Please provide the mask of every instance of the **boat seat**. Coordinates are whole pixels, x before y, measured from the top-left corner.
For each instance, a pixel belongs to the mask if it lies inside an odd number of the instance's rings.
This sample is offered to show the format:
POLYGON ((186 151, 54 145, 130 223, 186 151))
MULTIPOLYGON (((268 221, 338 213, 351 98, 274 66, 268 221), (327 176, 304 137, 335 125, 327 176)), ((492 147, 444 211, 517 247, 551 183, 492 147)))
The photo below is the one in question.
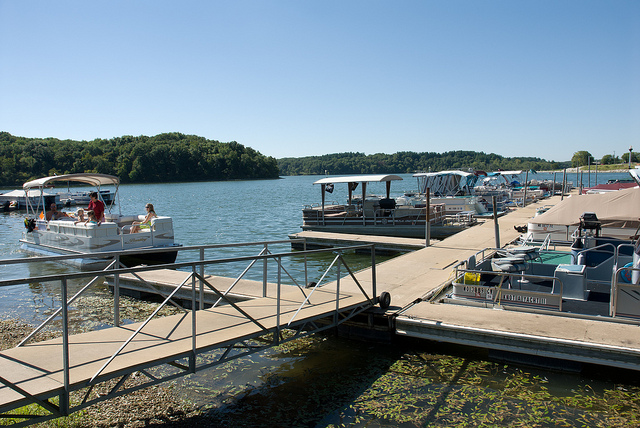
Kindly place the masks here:
POLYGON ((502 272, 523 272, 526 268, 525 259, 521 256, 511 256, 507 257, 503 257, 497 258, 492 259, 491 266, 492 264, 492 270, 502 272))
POLYGON ((514 256, 519 257, 523 257, 524 261, 528 261, 533 260, 539 257, 539 252, 538 248, 530 246, 523 245, 523 246, 514 247, 503 250, 499 250, 497 253, 502 256, 507 257, 512 257, 514 256))

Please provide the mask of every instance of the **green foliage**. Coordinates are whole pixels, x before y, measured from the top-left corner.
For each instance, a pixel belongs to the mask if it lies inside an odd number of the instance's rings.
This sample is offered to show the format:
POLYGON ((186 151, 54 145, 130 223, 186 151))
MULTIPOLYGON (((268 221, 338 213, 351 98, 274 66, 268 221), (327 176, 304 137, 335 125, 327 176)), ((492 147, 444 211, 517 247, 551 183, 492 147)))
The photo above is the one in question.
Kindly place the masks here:
POLYGON ((602 159, 601 158, 601 163, 604 165, 608 165, 617 164, 621 162, 619 157, 618 157, 611 155, 604 155, 602 159))
POLYGON ((303 175, 330 174, 410 173, 418 171, 439 171, 453 169, 470 169, 492 171, 500 169, 507 170, 518 170, 523 169, 546 170, 561 169, 568 166, 566 163, 550 162, 542 159, 529 157, 505 158, 496 154, 486 154, 482 152, 464 151, 453 151, 444 153, 424 152, 420 153, 412 152, 398 152, 394 154, 378 154, 368 155, 351 152, 299 158, 283 158, 278 160, 281 175, 303 175))
POLYGON ((267 157, 252 149, 236 142, 224 143, 196 136, 177 133, 167 133, 154 136, 127 136, 89 141, 60 140, 52 138, 36 139, 14 136, 6 132, 0 132, 0 186, 17 186, 31 179, 57 174, 92 172, 116 175, 124 182, 136 182, 140 183, 275 178, 279 176, 277 162, 274 157, 267 157))
POLYGON ((571 162, 573 167, 577 167, 587 165, 590 163, 593 164, 593 158, 591 154, 587 151, 577 151, 579 152, 575 152, 572 158, 571 162))

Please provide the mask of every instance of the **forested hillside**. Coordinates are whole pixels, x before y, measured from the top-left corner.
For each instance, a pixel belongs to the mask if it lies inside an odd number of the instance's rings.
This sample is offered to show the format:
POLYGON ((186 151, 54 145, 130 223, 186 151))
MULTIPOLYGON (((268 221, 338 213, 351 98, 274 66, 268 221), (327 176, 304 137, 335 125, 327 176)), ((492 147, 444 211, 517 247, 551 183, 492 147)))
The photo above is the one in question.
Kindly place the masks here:
POLYGON ((380 154, 366 155, 362 153, 343 153, 297 158, 284 158, 277 160, 281 175, 333 174, 369 174, 392 173, 410 173, 418 171, 437 171, 453 169, 471 169, 488 171, 529 169, 540 170, 547 170, 558 169, 569 166, 570 162, 562 163, 546 161, 542 159, 526 157, 506 158, 499 155, 468 151, 453 151, 444 153, 424 152, 420 153, 412 152, 400 152, 393 154, 380 154))
POLYGON ((0 132, 0 186, 19 186, 30 179, 57 174, 93 172, 119 176, 122 182, 137 183, 275 178, 279 176, 277 161, 237 142, 223 143, 201 137, 176 133, 167 133, 154 136, 127 136, 89 141, 58 140, 54 138, 40 139, 14 136, 6 132, 0 132))

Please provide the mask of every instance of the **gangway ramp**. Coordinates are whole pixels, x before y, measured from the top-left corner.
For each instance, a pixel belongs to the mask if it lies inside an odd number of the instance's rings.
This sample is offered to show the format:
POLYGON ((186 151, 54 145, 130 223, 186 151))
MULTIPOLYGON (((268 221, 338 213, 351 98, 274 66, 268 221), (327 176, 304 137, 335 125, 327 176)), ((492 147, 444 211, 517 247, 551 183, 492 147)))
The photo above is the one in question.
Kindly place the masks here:
MULTIPOLYGON (((341 289, 340 268, 335 280, 308 288, 285 285, 280 282, 263 297, 205 309, 197 309, 197 292, 200 284, 216 291, 222 297, 224 293, 196 272, 198 267, 211 261, 191 262, 192 272, 185 272, 185 280, 175 290, 191 283, 193 308, 176 315, 149 319, 145 321, 29 344, 0 352, 0 382, 5 385, 0 388, 0 412, 5 413, 29 403, 36 402, 50 411, 48 419, 65 415, 102 400, 129 392, 122 386, 130 374, 140 371, 148 377, 149 381, 136 389, 171 379, 227 361, 306 334, 334 327, 376 304, 379 298, 375 297, 375 272, 369 290, 346 291, 341 289), (84 397, 81 403, 69 403, 69 393, 93 386, 114 378, 119 381, 108 396, 97 396, 89 389, 82 392, 84 397), (172 366, 168 373, 161 374, 148 372, 150 368, 165 364, 172 366), (197 358, 199 354, 220 349, 216 360, 197 358), (61 397, 57 406, 50 398, 61 397), (286 328, 292 331, 286 336, 282 334, 286 328)), ((117 275, 135 272, 136 268, 125 268, 107 271, 61 275, 61 283, 72 277, 84 275, 117 275)), ((283 257, 282 254, 254 256, 259 259, 283 257)), ((334 261, 345 268, 344 261, 339 253, 334 261)), ((347 271, 354 282, 358 282, 347 266, 347 271)), ((67 316, 63 310, 63 325, 67 316)), ((170 295, 165 298, 165 304, 171 299, 170 295)), ((149 266, 136 269, 150 270, 149 266)), ((228 260, 250 259, 242 257, 228 260)), ((310 253, 324 252, 316 249, 310 253)), ((43 278, 30 278, 37 281, 43 278)))

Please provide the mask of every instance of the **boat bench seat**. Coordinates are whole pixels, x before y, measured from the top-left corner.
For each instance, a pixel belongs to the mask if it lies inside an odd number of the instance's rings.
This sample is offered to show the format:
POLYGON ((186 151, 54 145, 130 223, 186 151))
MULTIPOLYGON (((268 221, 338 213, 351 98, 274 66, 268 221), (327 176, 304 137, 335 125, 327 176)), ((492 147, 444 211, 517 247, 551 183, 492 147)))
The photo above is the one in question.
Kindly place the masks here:
POLYGON ((172 222, 172 217, 160 216, 151 220, 151 225, 153 230, 156 231, 162 231, 169 230, 173 229, 172 222))
POLYGON ((492 259, 492 270, 502 272, 521 272, 525 270, 526 266, 524 258, 515 256, 516 257, 506 257, 496 258, 492 259))

